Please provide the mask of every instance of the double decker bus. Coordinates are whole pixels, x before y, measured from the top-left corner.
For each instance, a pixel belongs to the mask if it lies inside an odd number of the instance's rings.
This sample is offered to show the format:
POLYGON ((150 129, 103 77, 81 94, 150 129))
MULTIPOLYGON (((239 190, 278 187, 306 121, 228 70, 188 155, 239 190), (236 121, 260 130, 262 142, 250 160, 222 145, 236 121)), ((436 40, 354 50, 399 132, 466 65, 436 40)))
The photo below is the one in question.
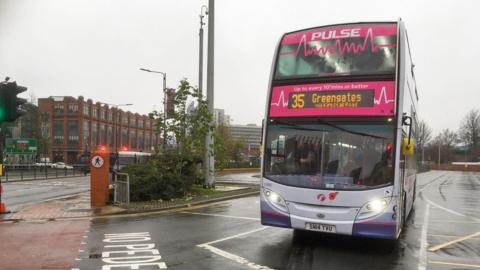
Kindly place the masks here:
POLYGON ((261 221, 264 225, 339 234, 389 239, 398 239, 415 200, 416 164, 414 145, 418 97, 407 35, 403 21, 356 23, 333 25, 291 32, 282 36, 275 54, 271 75, 263 134, 263 150, 261 192, 261 221))

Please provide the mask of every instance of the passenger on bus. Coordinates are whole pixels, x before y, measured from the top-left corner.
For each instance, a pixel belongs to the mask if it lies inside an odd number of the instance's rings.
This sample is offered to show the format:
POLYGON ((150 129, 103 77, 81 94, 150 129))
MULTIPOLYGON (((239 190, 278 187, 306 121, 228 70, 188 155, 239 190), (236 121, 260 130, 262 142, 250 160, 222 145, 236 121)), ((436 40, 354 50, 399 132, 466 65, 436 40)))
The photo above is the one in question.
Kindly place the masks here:
POLYGON ((315 172, 315 164, 316 156, 312 145, 308 143, 306 138, 304 137, 305 138, 301 138, 297 141, 296 158, 298 165, 299 173, 304 174, 314 174, 315 172))

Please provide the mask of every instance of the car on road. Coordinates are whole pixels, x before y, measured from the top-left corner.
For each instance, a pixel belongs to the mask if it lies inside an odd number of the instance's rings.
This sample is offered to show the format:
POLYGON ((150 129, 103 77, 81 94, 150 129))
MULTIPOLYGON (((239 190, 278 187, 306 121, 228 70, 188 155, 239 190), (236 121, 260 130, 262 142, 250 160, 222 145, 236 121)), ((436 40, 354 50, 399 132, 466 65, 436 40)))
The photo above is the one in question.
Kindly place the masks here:
POLYGON ((38 162, 34 164, 36 165, 34 166, 39 167, 52 167, 52 163, 50 162, 38 162))
POLYGON ((73 166, 68 165, 62 162, 56 162, 51 165, 52 168, 61 169, 73 169, 73 166))

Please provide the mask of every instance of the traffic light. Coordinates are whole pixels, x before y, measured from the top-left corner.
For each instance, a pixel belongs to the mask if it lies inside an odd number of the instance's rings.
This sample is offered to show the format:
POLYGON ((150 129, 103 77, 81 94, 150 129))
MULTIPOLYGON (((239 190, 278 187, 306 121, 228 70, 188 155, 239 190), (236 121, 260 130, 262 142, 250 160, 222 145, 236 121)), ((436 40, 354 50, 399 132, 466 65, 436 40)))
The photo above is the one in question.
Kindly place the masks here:
POLYGON ((17 97, 17 95, 27 90, 27 88, 22 86, 18 86, 15 82, 8 82, 8 77, 6 80, 0 83, 0 122, 14 122, 18 118, 26 113, 20 108, 19 108, 22 104, 27 103, 25 99, 17 97))

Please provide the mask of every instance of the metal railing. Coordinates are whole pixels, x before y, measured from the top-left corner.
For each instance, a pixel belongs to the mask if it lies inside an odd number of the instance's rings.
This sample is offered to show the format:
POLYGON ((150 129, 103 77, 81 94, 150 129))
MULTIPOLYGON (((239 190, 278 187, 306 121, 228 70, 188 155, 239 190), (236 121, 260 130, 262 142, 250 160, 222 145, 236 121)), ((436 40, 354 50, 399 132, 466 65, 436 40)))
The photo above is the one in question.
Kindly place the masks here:
POLYGON ((114 203, 117 204, 124 204, 128 205, 130 202, 130 188, 129 175, 126 173, 116 173, 115 175, 114 190, 114 203), (120 178, 124 178, 122 180, 118 179, 120 178))
POLYGON ((4 166, 4 170, 3 175, 1 179, 6 182, 11 181, 34 180, 50 179, 55 178, 75 177, 80 176, 85 176, 89 173, 89 169, 88 165, 83 164, 79 164, 63 168, 55 168, 50 166, 46 166, 19 164, 9 164, 4 166))

